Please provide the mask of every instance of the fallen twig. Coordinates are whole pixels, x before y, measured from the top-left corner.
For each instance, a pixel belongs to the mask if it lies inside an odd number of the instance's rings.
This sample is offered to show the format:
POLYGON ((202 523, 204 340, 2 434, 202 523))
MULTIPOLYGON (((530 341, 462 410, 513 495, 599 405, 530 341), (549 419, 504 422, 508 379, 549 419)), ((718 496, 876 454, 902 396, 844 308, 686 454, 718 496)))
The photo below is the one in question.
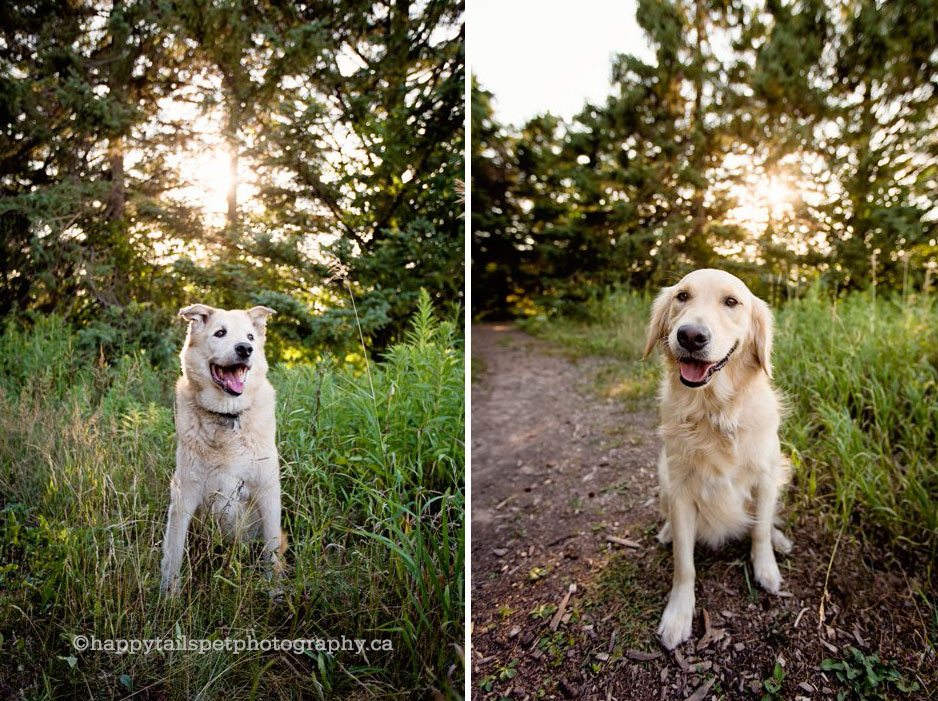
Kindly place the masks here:
POLYGON ((657 659, 661 657, 661 653, 656 652, 652 653, 633 650, 627 650, 624 655, 630 659, 636 661, 649 661, 657 659))
POLYGON ((810 609, 807 607, 803 607, 796 618, 793 628, 797 628, 802 618, 804 613, 805 613, 810 609))
POLYGON ((554 616, 551 621, 549 626, 552 631, 556 631, 558 628, 566 608, 571 596, 576 590, 576 584, 572 583, 569 587, 567 592, 563 598, 554 616))
POLYGON ((637 548, 641 547, 640 543, 632 540, 611 535, 607 535, 606 540, 611 543, 620 545, 626 547, 633 548, 637 548))
POLYGON ((819 637, 821 637, 821 633, 824 622, 825 601, 829 600, 829 594, 828 587, 829 579, 836 553, 838 548, 846 526, 846 521, 840 531, 832 551, 827 570, 823 589, 819 605, 819 621, 818 625, 819 637))

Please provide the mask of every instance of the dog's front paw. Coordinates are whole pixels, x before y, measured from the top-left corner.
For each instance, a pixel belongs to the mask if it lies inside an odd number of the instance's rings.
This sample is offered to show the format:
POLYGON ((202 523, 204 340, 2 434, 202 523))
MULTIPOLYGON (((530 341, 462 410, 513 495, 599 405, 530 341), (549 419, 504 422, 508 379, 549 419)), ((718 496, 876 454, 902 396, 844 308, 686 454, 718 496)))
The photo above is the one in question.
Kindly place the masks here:
POLYGON ((663 614, 657 631, 662 643, 669 651, 691 637, 694 606, 693 593, 690 597, 677 595, 673 593, 663 614))
POLYGON ((656 537, 659 543, 666 545, 672 543, 672 533, 671 528, 670 521, 666 521, 662 527, 659 531, 656 537))
POLYGON ((778 566, 774 556, 771 552, 768 555, 753 557, 753 566, 754 576, 757 582, 767 591, 773 594, 778 594, 780 590, 782 580, 778 566))

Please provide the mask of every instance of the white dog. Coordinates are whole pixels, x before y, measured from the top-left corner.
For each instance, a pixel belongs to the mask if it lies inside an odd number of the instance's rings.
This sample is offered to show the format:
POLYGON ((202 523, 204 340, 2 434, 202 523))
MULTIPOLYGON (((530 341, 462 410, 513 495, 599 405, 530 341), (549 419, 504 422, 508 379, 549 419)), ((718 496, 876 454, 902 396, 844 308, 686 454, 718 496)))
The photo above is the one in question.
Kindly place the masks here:
POLYGON ((279 574, 286 541, 280 527, 281 501, 278 456, 275 443, 275 391, 265 376, 268 368, 264 353, 267 316, 275 311, 266 307, 226 311, 195 303, 178 312, 190 323, 181 356, 183 374, 177 383, 175 408, 177 436, 176 470, 171 482, 171 499, 163 545, 160 586, 170 595, 179 591, 179 575, 189 521, 196 512, 209 512, 225 533, 234 539, 262 537, 275 572, 279 574))
POLYGON ((774 526, 779 490, 791 472, 779 444, 780 401, 771 384, 772 315, 766 303, 755 297, 741 280, 723 271, 704 269, 689 274, 675 285, 664 289, 654 302, 645 353, 646 358, 659 343, 666 363, 660 389, 662 451, 659 462, 660 501, 665 523, 658 537, 662 543, 673 542, 674 572, 671 594, 657 631, 667 649, 672 649, 690 637, 695 604, 693 551, 696 540, 714 547, 729 539, 752 533, 751 555, 755 580, 767 591, 778 594, 782 581, 773 548, 788 553, 792 543, 774 526))

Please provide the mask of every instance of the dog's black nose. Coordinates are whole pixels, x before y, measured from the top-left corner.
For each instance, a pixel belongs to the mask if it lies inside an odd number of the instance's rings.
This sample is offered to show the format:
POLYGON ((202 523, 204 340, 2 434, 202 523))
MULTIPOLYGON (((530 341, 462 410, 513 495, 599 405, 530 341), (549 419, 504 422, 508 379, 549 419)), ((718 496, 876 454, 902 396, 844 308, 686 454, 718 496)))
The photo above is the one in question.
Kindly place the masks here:
POLYGON ((684 348, 690 351, 698 351, 707 345, 710 339, 710 335, 709 331, 706 327, 689 324, 678 327, 677 336, 678 343, 684 348))
POLYGON ((235 351, 239 357, 245 359, 249 357, 253 353, 253 348, 250 344, 244 343, 240 343, 235 346, 235 351))

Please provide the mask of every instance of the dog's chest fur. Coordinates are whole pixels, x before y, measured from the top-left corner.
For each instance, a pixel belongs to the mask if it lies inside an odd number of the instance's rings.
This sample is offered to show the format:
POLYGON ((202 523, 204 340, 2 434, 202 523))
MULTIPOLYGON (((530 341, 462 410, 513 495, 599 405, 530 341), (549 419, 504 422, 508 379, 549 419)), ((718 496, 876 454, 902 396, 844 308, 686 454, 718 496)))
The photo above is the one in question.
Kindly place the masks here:
POLYGON ((252 454, 257 450, 259 442, 253 419, 247 412, 236 415, 224 415, 198 411, 195 420, 185 431, 178 432, 179 440, 186 443, 188 448, 199 454, 208 463, 226 464, 243 456, 252 454))
POLYGON ((253 400, 249 408, 239 413, 236 418, 207 411, 199 407, 194 398, 183 385, 177 395, 177 463, 181 473, 200 488, 202 508, 209 506, 215 511, 219 500, 237 507, 237 502, 247 502, 262 489, 269 488, 278 480, 273 394, 262 393, 253 400))
POLYGON ((713 391, 703 392, 665 389, 664 400, 671 409, 662 416, 661 433, 665 447, 668 490, 680 490, 691 495, 697 507, 697 535, 699 540, 713 546, 740 535, 751 526, 753 489, 764 466, 751 457, 755 454, 750 445, 766 441, 766 435, 754 433, 753 426, 766 426, 766 422, 752 420, 763 403, 759 401, 727 401, 717 385, 713 391))

